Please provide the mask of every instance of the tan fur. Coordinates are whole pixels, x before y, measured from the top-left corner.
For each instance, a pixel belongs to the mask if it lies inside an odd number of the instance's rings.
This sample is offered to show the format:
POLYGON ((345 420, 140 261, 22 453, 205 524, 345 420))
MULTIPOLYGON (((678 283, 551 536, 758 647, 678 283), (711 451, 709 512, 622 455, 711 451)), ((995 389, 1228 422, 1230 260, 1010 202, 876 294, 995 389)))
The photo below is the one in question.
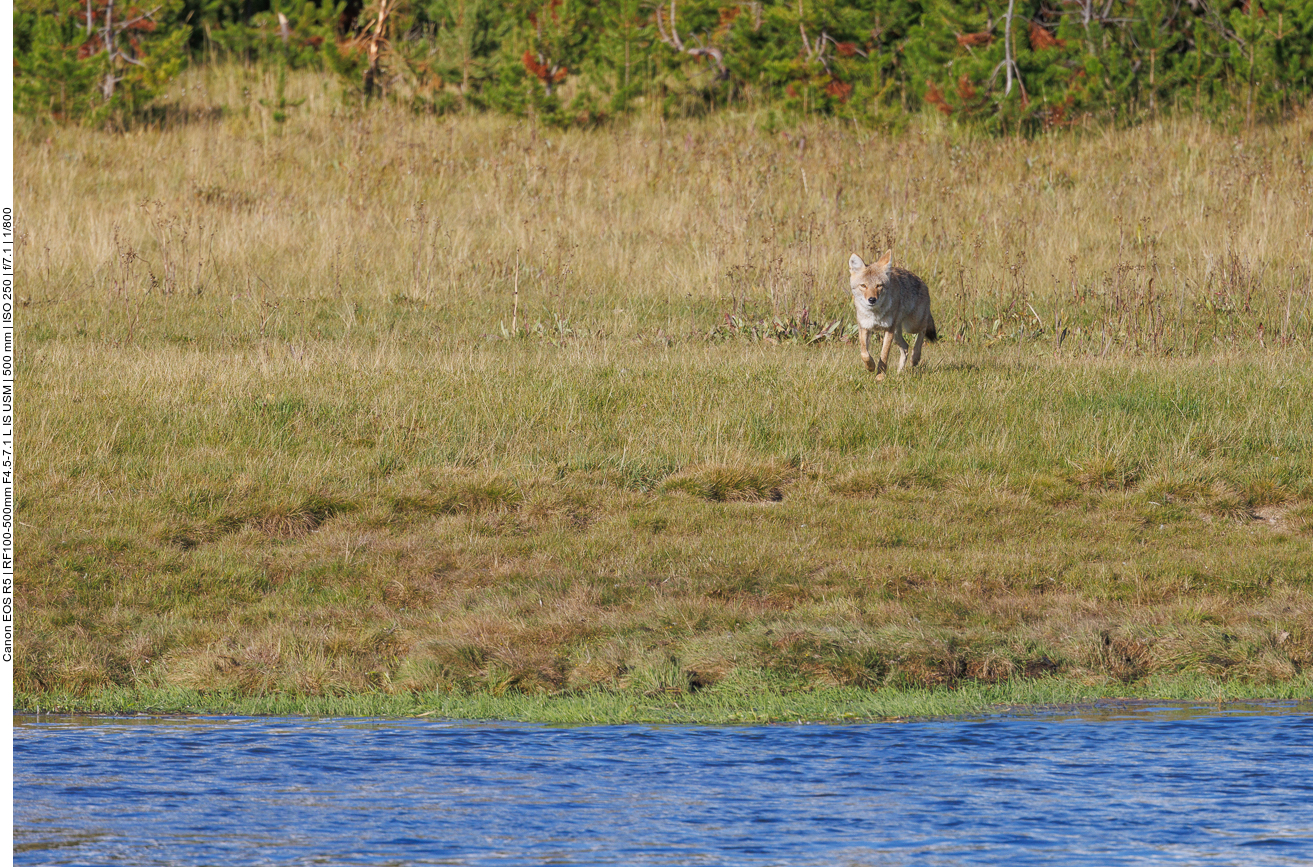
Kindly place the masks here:
POLYGON ((868 370, 877 370, 877 380, 884 380, 891 345, 896 343, 900 347, 899 373, 903 372, 907 357, 908 344, 904 338, 904 332, 916 334, 916 339, 912 349, 912 365, 919 365, 923 340, 935 341, 938 337, 931 312, 929 290, 921 279, 908 270, 891 265, 891 253, 886 253, 880 260, 867 266, 855 253, 850 258, 850 285, 857 316, 861 357, 868 370), (877 368, 869 349, 870 333, 876 330, 885 331, 877 368))

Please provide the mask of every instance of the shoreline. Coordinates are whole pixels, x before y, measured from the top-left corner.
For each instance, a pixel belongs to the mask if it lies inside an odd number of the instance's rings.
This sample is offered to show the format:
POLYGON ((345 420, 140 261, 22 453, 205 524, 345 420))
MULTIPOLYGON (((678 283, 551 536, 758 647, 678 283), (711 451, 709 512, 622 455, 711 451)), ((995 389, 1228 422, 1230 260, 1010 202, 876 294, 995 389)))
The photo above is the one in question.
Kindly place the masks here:
POLYGON ((774 689, 745 693, 714 687, 691 694, 666 696, 595 690, 574 694, 402 694, 368 693, 331 697, 268 695, 205 694, 187 689, 144 690, 104 689, 81 697, 44 693, 15 693, 14 715, 238 716, 383 719, 431 719, 435 721, 506 722, 575 726, 631 724, 730 725, 789 723, 867 723, 1151 705, 1214 705, 1220 710, 1236 704, 1295 702, 1313 713, 1313 677, 1303 676, 1283 683, 1247 684, 1202 677, 1154 677, 1140 683, 1079 683, 1056 678, 1013 681, 995 684, 965 683, 951 687, 867 690, 829 687, 790 691, 774 689))

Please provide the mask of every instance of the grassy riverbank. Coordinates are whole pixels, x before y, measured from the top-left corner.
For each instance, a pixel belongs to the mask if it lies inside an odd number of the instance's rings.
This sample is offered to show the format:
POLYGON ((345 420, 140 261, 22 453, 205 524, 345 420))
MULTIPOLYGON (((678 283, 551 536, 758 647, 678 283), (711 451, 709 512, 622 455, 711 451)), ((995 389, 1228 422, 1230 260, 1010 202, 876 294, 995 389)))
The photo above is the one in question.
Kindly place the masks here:
POLYGON ((358 693, 341 696, 248 695, 199 692, 176 688, 133 690, 111 688, 84 695, 45 694, 20 696, 20 706, 39 713, 273 716, 306 716, 348 718, 395 718, 418 717, 442 720, 500 720, 567 725, 609 725, 633 723, 727 725, 785 722, 845 722, 899 720, 1001 713, 1030 710, 1079 711, 1095 707, 1138 706, 1148 702, 1223 709, 1279 702, 1305 712, 1313 709, 1313 685, 1307 675, 1282 684, 1257 684, 1188 676, 1171 678, 1149 677, 1136 684, 1082 684, 1058 677, 990 684, 970 681, 954 687, 876 690, 838 687, 785 691, 767 681, 724 683, 697 693, 653 695, 599 690, 571 695, 460 693, 358 693))
POLYGON ((19 634, 14 683, 24 708, 424 713, 580 720, 813 718, 971 712, 970 702, 1077 701, 1122 694, 1191 698, 1307 695, 1313 655, 1313 292, 1309 284, 1309 119, 1236 141, 1190 123, 1034 141, 975 141, 939 126, 893 141, 830 125, 767 137, 746 118, 556 134, 499 121, 354 115, 314 91, 290 121, 275 124, 258 105, 268 81, 232 73, 192 84, 212 122, 120 137, 68 129, 19 132, 16 143, 19 214, 19 634), (918 372, 875 383, 847 342, 846 257, 887 246, 929 281, 941 335, 918 372))

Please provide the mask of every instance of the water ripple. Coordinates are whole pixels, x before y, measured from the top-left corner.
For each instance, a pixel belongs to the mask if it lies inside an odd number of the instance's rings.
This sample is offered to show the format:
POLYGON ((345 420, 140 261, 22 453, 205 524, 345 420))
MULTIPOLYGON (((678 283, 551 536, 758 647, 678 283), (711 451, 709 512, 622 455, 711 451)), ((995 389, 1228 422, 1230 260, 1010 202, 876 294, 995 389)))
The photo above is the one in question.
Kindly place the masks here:
POLYGON ((1313 716, 1306 714, 1191 713, 1148 710, 1084 716, 1008 717, 892 724, 718 728, 626 726, 577 728, 401 721, 266 719, 15 719, 15 863, 53 865, 511 865, 515 864, 738 865, 1064 864, 1075 865, 1277 865, 1313 863, 1313 716))

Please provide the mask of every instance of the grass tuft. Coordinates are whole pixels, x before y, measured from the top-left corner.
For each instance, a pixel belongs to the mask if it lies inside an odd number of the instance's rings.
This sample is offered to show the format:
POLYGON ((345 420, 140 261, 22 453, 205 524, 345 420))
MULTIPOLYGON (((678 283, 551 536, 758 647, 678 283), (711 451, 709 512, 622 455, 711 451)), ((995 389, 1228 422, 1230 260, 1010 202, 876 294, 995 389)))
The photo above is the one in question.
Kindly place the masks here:
POLYGON ((393 512, 403 515, 440 516, 453 515, 475 515, 487 512, 507 512, 519 509, 525 499, 521 486, 509 479, 494 476, 494 478, 465 480, 455 479, 437 483, 422 493, 392 495, 387 498, 388 505, 393 512))
POLYGON ((748 466, 726 465, 707 465, 689 468, 666 479, 661 486, 663 492, 680 491, 711 502, 778 502, 784 499, 785 487, 798 476, 796 467, 773 465, 754 465, 748 466))

